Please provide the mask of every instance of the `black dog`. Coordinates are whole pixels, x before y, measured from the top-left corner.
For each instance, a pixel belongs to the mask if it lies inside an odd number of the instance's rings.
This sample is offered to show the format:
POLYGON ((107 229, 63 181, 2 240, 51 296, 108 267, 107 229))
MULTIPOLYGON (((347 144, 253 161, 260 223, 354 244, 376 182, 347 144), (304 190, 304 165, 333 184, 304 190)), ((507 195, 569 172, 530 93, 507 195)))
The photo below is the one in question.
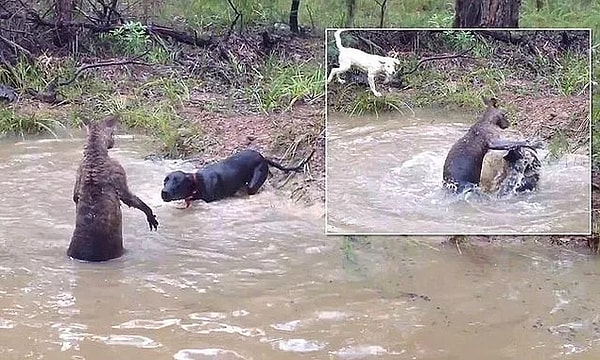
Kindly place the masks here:
POLYGON ((504 179, 497 194, 498 198, 516 193, 536 190, 540 177, 541 162, 537 156, 535 149, 531 149, 526 147, 519 147, 508 151, 503 157, 506 162, 504 169, 504 179))
POLYGON ((210 165, 194 173, 187 173, 180 171, 174 171, 166 176, 161 194, 163 201, 185 200, 187 208, 193 200, 203 200, 207 203, 233 196, 239 189, 246 188, 248 195, 255 195, 266 180, 269 173, 269 165, 286 172, 291 171, 299 171, 307 163, 314 153, 314 151, 301 163, 294 167, 285 167, 264 157, 255 150, 244 150, 221 161, 210 165))

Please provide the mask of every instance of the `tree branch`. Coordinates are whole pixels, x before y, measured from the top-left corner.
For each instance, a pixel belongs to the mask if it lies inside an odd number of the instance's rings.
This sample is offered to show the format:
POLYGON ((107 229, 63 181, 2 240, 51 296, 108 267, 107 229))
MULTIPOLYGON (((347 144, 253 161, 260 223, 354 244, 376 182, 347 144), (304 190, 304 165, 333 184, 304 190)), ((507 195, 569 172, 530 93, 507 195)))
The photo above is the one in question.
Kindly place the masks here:
POLYGON ((383 49, 383 48, 376 44, 374 42, 359 35, 356 35, 356 39, 357 38, 365 43, 371 47, 376 49, 380 54, 385 54, 385 52, 383 49))
POLYGON ((385 12, 386 8, 387 0, 381 0, 383 1, 376 0, 375 1, 380 7, 380 23, 379 27, 382 28, 383 28, 384 22, 385 12))
POLYGON ((61 100, 57 91, 58 87, 70 85, 86 70, 99 67, 135 64, 149 66, 153 65, 143 62, 135 60, 145 55, 147 52, 133 59, 120 61, 109 61, 89 64, 80 66, 75 72, 72 78, 66 81, 58 82, 58 77, 49 82, 45 89, 42 91, 37 91, 27 87, 26 92, 40 101, 53 104, 58 104, 65 103, 65 101, 61 100))
MULTIPOLYGON (((131 60, 102 62, 84 65, 78 68, 72 78, 66 81, 57 83, 56 84, 56 87, 69 85, 75 81, 81 74, 84 71, 88 69, 108 66, 112 66, 133 64, 149 66, 153 65, 148 63, 137 61, 133 59, 131 60)), ((56 82, 56 78, 54 81, 52 82, 56 82)))
POLYGON ((14 48, 15 49, 15 53, 17 53, 17 50, 24 54, 30 62, 33 58, 33 56, 31 52, 20 45, 0 35, 0 41, 14 48))
POLYGON ((242 15, 237 9, 233 3, 232 0, 227 0, 231 8, 232 8, 236 15, 235 19, 234 19, 230 25, 229 30, 226 37, 228 39, 233 31, 233 29, 238 20, 242 17, 242 15))
POLYGON ((463 57, 475 47, 474 44, 472 47, 468 49, 461 53, 452 55, 447 55, 443 56, 426 58, 419 61, 415 67, 411 70, 407 72, 404 72, 396 76, 400 77, 408 75, 415 72, 422 64, 428 61, 439 60, 456 58, 461 57, 463 57))

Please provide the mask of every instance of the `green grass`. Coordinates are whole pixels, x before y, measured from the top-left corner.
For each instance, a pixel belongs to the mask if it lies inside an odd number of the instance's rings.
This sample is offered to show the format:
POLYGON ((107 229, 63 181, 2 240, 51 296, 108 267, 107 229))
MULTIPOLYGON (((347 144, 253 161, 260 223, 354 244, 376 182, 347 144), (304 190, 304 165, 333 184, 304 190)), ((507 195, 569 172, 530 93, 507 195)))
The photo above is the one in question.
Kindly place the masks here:
POLYGON ((146 133, 156 139, 162 154, 171 158, 183 157, 199 151, 200 138, 202 134, 198 126, 188 127, 183 119, 178 116, 176 106, 170 102, 168 96, 165 100, 152 102, 147 100, 143 100, 139 97, 127 96, 116 94, 101 94, 93 113, 105 115, 110 114, 118 114, 121 118, 121 124, 127 128, 146 133))
MULTIPOLYGON (((522 15, 519 23, 520 27, 539 27, 562 28, 568 27, 589 28, 597 29, 600 22, 600 5, 597 1, 581 0, 575 0, 567 3, 560 0, 547 0, 541 10, 536 10, 534 0, 522 1, 522 15)), ((598 34, 595 34, 597 43, 598 34)))
MULTIPOLYGON (((407 0, 400 2, 389 2, 385 18, 384 25, 389 27, 440 26, 450 26, 452 21, 454 2, 449 0, 407 0)), ((184 25, 200 28, 217 28, 226 29, 235 16, 227 2, 218 0, 194 1, 174 0, 164 6, 160 12, 162 21, 171 21, 175 18, 184 25)), ((342 27, 345 21, 345 0, 332 0, 328 1, 314 0, 304 0, 300 2, 299 17, 299 22, 306 26, 313 26, 320 29, 327 27, 342 27)), ((278 22, 288 23, 291 2, 287 0, 233 0, 234 4, 243 15, 244 25, 259 24, 278 22)), ((375 1, 357 0, 357 9, 354 27, 369 27, 378 26, 380 21, 380 8, 375 1)))
POLYGON ((556 134, 552 137, 548 145, 548 149, 549 151, 548 155, 550 159, 558 160, 569 151, 571 147, 568 139, 566 135, 559 129, 556 134))
POLYGON ((3 66, 0 67, 0 82, 16 88, 18 90, 24 90, 27 88, 31 88, 37 90, 43 90, 53 78, 66 72, 63 66, 44 66, 43 63, 32 64, 22 58, 11 69, 3 66))
POLYGON ((5 135, 16 135, 25 138, 25 135, 50 133, 56 137, 55 129, 65 127, 60 121, 45 115, 31 114, 24 115, 16 112, 12 109, 7 107, 0 107, 0 134, 5 135))
POLYGON ((162 98, 168 100, 173 105, 183 105, 190 97, 190 92, 189 83, 176 74, 171 74, 168 76, 162 77, 151 80, 143 84, 136 93, 144 93, 144 95, 153 98, 162 98))
POLYGON ((284 111, 289 110, 292 106, 298 102, 311 103, 317 100, 323 96, 324 76, 323 68, 320 64, 317 68, 314 64, 309 63, 293 64, 286 64, 271 58, 266 63, 256 74, 260 85, 254 89, 249 89, 250 97, 258 104, 260 109, 265 112, 280 111, 284 111))
MULTIPOLYGON (((353 90, 355 97, 347 106, 345 111, 352 116, 360 116, 366 114, 373 114, 378 117, 379 113, 391 111, 395 111, 403 113, 403 109, 406 110, 412 111, 410 105, 406 103, 399 98, 392 96, 386 96, 376 97, 368 90, 353 90)), ((351 89, 351 87, 346 87, 346 89, 351 89)))
MULTIPOLYGON (((520 27, 574 27, 572 26, 596 28, 600 22, 600 4, 593 0, 574 0, 568 3, 560 0, 546 0, 541 10, 536 10, 536 0, 522 0, 520 27)), ((385 15, 384 27, 451 27, 454 15, 454 0, 404 0, 402 1, 389 1, 385 15)), ((216 0, 173 0, 165 3, 158 12, 162 23, 176 21, 188 26, 201 29, 228 28, 235 15, 226 1, 216 0)), ((328 27, 342 27, 346 18, 345 9, 345 0, 331 0, 326 2, 319 0, 302 0, 300 4, 299 19, 300 23, 306 26, 314 26, 320 29, 328 27)), ((287 23, 290 9, 290 0, 232 0, 243 16, 243 26, 277 22, 287 23)), ((380 9, 376 1, 357 0, 357 8, 354 27, 378 27, 380 20, 380 9)))
POLYGON ((101 33, 97 41, 91 43, 91 52, 99 56, 105 55, 107 53, 117 56, 123 56, 140 57, 144 60, 153 63, 167 64, 173 62, 177 57, 179 53, 179 47, 175 46, 168 47, 164 40, 156 36, 152 36, 147 33, 147 27, 138 21, 130 21, 107 33, 101 33))
POLYGON ((551 76, 553 84, 560 94, 564 96, 579 95, 586 89, 589 84, 589 62, 587 57, 575 56, 568 52, 560 59, 560 63, 556 67, 556 71, 551 76))

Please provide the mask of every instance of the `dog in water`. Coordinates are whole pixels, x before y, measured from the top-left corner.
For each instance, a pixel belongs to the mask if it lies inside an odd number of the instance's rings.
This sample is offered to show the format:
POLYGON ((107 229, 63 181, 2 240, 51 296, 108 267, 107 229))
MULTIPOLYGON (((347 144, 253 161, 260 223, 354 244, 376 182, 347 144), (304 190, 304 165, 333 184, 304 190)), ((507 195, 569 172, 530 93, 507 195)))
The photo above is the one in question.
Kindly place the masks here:
POLYGON ((210 165, 193 173, 186 173, 182 171, 175 171, 168 174, 164 180, 164 186, 161 192, 162 199, 166 202, 178 200, 185 200, 185 208, 189 207, 192 200, 202 200, 208 203, 232 196, 241 189, 245 189, 249 195, 255 195, 266 180, 269 173, 269 165, 286 172, 301 170, 314 154, 314 150, 307 158, 298 165, 293 167, 286 167, 262 156, 259 152, 252 150, 244 150, 216 163, 210 165))
POLYGON ((484 159, 484 165, 481 172, 480 189, 484 192, 490 194, 494 194, 499 198, 510 196, 514 194, 530 191, 537 189, 540 178, 541 162, 535 150, 527 147, 518 147, 507 151, 491 151, 487 153, 484 159))
POLYGON ((543 145, 539 142, 503 140, 502 130, 508 128, 509 123, 504 112, 497 108, 497 99, 484 99, 487 109, 477 122, 468 130, 466 134, 455 143, 451 148, 444 163, 443 174, 444 187, 454 192, 460 193, 478 186, 480 182, 483 162, 485 156, 489 150, 504 150, 508 152, 504 158, 507 162, 510 171, 527 171, 527 178, 528 184, 524 187, 531 188, 537 183, 539 166, 539 161, 529 162, 530 154, 518 149, 523 148, 537 149, 543 145))
POLYGON ((151 231, 156 230, 158 225, 156 217, 148 206, 128 189, 125 169, 115 160, 110 158, 107 150, 114 146, 114 130, 117 121, 116 117, 111 116, 101 121, 95 121, 87 124, 87 142, 84 149, 83 158, 78 169, 73 192, 73 200, 76 205, 76 224, 67 253, 70 257, 87 261, 104 261, 120 257, 124 252, 122 236, 122 215, 120 205, 120 201, 131 207, 135 207, 145 213, 151 231))
POLYGON ((369 86, 373 94, 378 97, 383 96, 380 92, 376 90, 375 83, 375 78, 379 75, 385 75, 384 84, 389 82, 396 71, 396 66, 401 63, 397 58, 380 56, 367 53, 358 49, 343 46, 340 35, 343 30, 339 28, 334 34, 336 43, 339 53, 338 58, 339 66, 332 69, 326 82, 330 83, 335 76, 340 83, 346 82, 339 76, 353 67, 357 68, 367 73, 369 86))

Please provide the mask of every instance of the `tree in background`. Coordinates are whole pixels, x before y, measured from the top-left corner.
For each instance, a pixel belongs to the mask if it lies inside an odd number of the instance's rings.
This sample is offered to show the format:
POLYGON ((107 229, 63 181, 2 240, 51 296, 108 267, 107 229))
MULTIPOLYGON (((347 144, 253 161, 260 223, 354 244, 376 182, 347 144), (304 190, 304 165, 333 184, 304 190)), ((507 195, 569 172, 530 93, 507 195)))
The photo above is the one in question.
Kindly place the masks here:
POLYGON ((346 15, 345 19, 344 26, 345 27, 349 28, 354 26, 354 23, 356 11, 356 0, 346 0, 346 15))
POLYGON ((54 4, 55 8, 56 18, 56 24, 54 42, 55 45, 61 47, 67 45, 71 42, 72 38, 72 33, 70 28, 63 25, 72 22, 73 9, 73 5, 74 5, 72 0, 56 0, 54 4))
POLYGON ((455 12, 454 27, 467 28, 483 27, 484 28, 518 28, 519 11, 522 0, 456 0, 455 5, 455 12))
POLYGON ((301 0, 292 0, 291 9, 289 18, 289 22, 290 30, 295 33, 299 33, 298 22, 298 12, 300 1, 301 0))

